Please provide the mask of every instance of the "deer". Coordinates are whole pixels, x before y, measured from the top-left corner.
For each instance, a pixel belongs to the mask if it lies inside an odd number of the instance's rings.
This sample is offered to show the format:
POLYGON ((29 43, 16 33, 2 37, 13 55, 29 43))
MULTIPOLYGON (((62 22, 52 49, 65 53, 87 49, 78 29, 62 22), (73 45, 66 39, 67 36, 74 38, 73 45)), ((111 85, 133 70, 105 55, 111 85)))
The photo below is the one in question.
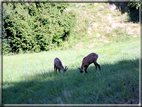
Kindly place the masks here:
POLYGON ((56 57, 54 60, 54 72, 58 73, 57 72, 58 69, 59 72, 59 74, 61 69, 64 73, 68 70, 66 69, 68 69, 66 65, 65 68, 64 68, 60 59, 56 57))
POLYGON ((90 54, 83 58, 81 68, 77 68, 80 70, 80 73, 83 73, 84 70, 83 70, 85 67, 85 73, 89 73, 87 71, 88 66, 93 63, 94 63, 94 64, 96 68, 97 71, 97 66, 101 72, 101 67, 100 66, 97 62, 98 56, 98 54, 94 53, 90 53, 90 54))

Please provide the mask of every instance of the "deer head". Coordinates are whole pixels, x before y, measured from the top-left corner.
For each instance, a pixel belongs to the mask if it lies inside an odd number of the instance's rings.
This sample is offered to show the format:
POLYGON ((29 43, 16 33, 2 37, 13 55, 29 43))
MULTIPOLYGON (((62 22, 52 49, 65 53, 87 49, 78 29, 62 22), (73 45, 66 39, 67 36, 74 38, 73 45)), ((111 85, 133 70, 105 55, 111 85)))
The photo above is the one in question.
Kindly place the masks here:
POLYGON ((65 73, 67 71, 68 67, 66 65, 65 68, 63 71, 65 73))
POLYGON ((83 73, 83 70, 81 68, 77 68, 80 70, 80 73, 83 73))

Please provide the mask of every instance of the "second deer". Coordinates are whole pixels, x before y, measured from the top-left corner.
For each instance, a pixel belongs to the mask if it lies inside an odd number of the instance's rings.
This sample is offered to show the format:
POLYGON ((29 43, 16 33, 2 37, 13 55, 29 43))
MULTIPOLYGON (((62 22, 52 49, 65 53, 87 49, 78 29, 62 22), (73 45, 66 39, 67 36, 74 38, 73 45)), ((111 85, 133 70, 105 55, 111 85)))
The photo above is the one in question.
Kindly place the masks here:
POLYGON ((87 71, 88 66, 92 63, 94 63, 94 64, 96 68, 96 71, 98 66, 101 71, 100 65, 97 63, 98 55, 96 53, 92 53, 90 54, 88 56, 84 57, 82 63, 81 68, 79 68, 80 72, 83 73, 83 69, 85 68, 85 73, 89 73, 87 71))

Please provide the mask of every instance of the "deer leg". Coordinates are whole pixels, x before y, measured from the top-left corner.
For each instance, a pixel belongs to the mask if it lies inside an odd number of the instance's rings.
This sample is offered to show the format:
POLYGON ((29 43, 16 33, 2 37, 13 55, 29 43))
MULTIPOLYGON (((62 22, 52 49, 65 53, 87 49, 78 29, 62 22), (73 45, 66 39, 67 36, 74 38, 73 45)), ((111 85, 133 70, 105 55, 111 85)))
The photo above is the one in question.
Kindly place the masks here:
POLYGON ((88 66, 85 66, 85 73, 89 73, 87 71, 88 66))
POLYGON ((94 61, 94 64, 97 71, 97 65, 94 61))
POLYGON ((58 69, 59 71, 60 74, 60 69, 58 69))
POLYGON ((54 66, 54 72, 57 73, 57 69, 55 65, 54 66))
POLYGON ((100 65, 96 62, 97 67, 98 65, 100 72, 101 70, 101 69, 100 65))

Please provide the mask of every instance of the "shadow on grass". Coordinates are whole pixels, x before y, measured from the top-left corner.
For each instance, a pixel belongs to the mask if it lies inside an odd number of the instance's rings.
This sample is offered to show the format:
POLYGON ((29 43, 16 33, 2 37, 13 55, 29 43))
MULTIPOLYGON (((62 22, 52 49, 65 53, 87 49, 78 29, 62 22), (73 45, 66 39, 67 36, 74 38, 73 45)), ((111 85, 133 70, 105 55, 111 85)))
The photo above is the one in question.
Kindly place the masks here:
POLYGON ((97 70, 96 72, 94 65, 92 63, 88 69, 89 74, 81 74, 78 69, 73 69, 69 68, 69 69, 64 75, 63 72, 55 74, 54 71, 45 72, 40 74, 28 75, 24 75, 21 77, 23 81, 17 82, 11 82, 13 83, 7 82, 3 83, 3 86, 7 87, 2 89, 2 103, 5 104, 125 104, 132 104, 138 104, 139 102, 139 59, 135 59, 137 60, 126 60, 118 62, 114 64, 105 64, 101 65, 101 71, 97 70))

